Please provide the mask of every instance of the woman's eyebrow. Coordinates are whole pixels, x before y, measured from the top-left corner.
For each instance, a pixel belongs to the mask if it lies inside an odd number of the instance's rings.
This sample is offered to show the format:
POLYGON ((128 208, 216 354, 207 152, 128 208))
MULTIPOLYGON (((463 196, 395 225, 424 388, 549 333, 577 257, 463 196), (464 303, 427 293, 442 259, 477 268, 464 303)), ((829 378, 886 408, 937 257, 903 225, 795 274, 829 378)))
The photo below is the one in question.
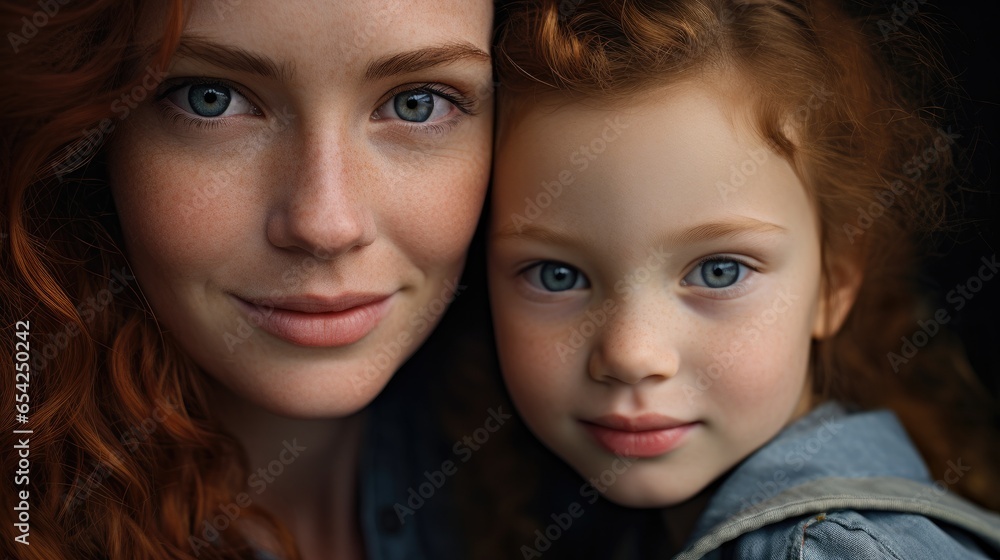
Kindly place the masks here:
POLYGON ((283 82, 290 82, 294 76, 294 69, 290 64, 277 62, 266 56, 254 53, 241 48, 217 43, 202 37, 190 35, 182 35, 175 56, 200 59, 219 67, 246 73, 255 74, 283 82))
POLYGON ((438 46, 426 47, 385 56, 377 59, 369 63, 365 72, 365 81, 373 81, 395 75, 420 71, 432 67, 462 60, 470 60, 487 63, 491 61, 490 55, 481 49, 469 43, 459 42, 438 46))
MULTIPOLYGON (((237 47, 221 44, 200 36, 190 35, 182 35, 175 56, 203 60, 219 67, 246 73, 255 74, 283 82, 293 81, 294 69, 289 63, 280 63, 266 56, 237 47)), ((471 60, 489 64, 491 59, 488 53, 470 43, 459 42, 438 46, 431 46, 380 57, 367 65, 364 77, 365 81, 373 81, 395 75, 420 71, 432 67, 463 60, 471 60)))

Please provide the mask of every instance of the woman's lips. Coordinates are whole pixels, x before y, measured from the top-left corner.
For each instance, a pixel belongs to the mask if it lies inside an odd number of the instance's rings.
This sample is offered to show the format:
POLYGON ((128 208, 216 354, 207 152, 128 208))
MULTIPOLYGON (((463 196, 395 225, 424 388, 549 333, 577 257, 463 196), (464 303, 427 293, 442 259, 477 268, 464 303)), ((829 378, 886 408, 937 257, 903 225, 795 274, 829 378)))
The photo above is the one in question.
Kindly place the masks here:
POLYGON ((591 421, 581 421, 582 425, 596 442, 610 452, 626 457, 645 458, 660 456, 674 449, 680 445, 684 436, 692 429, 697 426, 698 422, 684 422, 657 415, 646 415, 630 418, 615 415, 602 417, 591 421))
POLYGON ((392 294, 348 294, 331 298, 307 296, 284 299, 280 301, 255 303, 236 297, 237 302, 250 316, 251 323, 272 335, 296 345, 310 347, 338 347, 352 344, 360 340, 373 330, 387 313, 392 301, 392 294))

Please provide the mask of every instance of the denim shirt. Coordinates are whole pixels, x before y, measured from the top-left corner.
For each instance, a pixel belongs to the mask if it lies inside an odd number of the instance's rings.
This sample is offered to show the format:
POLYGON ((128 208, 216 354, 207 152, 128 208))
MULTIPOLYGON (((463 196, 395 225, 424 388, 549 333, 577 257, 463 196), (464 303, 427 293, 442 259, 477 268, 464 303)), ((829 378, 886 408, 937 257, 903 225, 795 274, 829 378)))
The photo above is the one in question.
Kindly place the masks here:
POLYGON ((880 558, 907 559, 990 558, 1000 554, 1000 516, 977 507, 947 491, 948 486, 957 482, 971 467, 957 457, 948 463, 942 480, 932 481, 923 461, 894 415, 886 410, 849 414, 837 403, 826 403, 783 430, 780 434, 737 466, 726 478, 699 519, 694 530, 678 560, 700 558, 777 559, 880 558))

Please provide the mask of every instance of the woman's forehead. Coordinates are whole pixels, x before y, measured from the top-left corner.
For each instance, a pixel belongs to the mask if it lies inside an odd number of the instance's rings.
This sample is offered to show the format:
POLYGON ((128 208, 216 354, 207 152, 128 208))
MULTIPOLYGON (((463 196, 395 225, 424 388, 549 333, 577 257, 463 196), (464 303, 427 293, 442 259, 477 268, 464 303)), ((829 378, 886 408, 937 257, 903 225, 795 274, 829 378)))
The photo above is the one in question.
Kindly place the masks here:
MULTIPOLYGON (((182 44, 193 39, 265 56, 281 70, 333 74, 363 73, 373 61, 388 55, 429 47, 462 43, 488 53, 492 29, 493 5, 488 0, 430 0, 415 2, 344 0, 333 2, 316 2, 305 0, 214 0, 191 3, 182 34, 182 44)), ((162 36, 165 13, 149 9, 142 17, 140 42, 153 46, 162 36)))

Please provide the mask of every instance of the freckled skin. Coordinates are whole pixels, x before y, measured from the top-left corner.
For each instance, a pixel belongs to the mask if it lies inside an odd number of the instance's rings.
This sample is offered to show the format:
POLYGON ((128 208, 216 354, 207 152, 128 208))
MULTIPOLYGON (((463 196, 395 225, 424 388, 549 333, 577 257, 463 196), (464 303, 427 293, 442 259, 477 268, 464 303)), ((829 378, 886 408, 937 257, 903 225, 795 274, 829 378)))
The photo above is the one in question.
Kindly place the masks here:
POLYGON ((111 183, 130 263, 161 325, 208 374, 238 395, 270 411, 292 417, 332 417, 353 414, 373 399, 404 360, 418 348, 434 326, 419 315, 460 273, 488 183, 493 102, 482 86, 491 80, 489 61, 467 60, 367 82, 361 78, 372 59, 462 41, 489 52, 493 5, 443 0, 412 5, 354 0, 339 2, 243 2, 221 16, 212 2, 195 3, 185 32, 263 55, 290 67, 295 74, 287 83, 175 56, 165 86, 185 77, 217 78, 238 85, 261 114, 226 115, 226 124, 205 129, 188 126, 162 109, 164 101, 148 100, 121 122, 109 151, 111 183), (348 292, 395 293, 390 311, 372 332, 352 345, 330 348, 299 347, 258 329, 241 330, 249 316, 234 304, 231 294, 256 298, 310 294, 334 296, 348 292), (475 116, 457 113, 441 131, 409 129, 380 110, 394 88, 430 81, 478 96, 475 116), (393 345, 406 332, 405 345, 393 345))
MULTIPOLYGON (((616 457, 593 440, 580 422, 612 413, 630 417, 653 412, 696 425, 677 448, 656 457, 638 459, 603 492, 614 502, 633 507, 664 507, 687 501, 810 407, 808 362, 811 338, 823 334, 826 307, 820 305, 820 244, 816 214, 804 188, 789 164, 742 126, 747 111, 700 83, 686 83, 612 108, 566 101, 558 108, 532 108, 501 136, 496 152, 489 260, 490 291, 503 374, 516 406, 534 433, 585 478, 596 478, 612 466, 616 457), (559 232, 574 239, 570 245, 500 234, 514 231, 515 214, 525 216, 526 199, 535 200, 542 187, 566 169, 573 173, 572 182, 531 220, 530 226, 559 232), (701 259, 715 255, 743 258, 755 266, 723 296, 704 285, 693 285, 701 259), (571 265, 586 277, 589 287, 548 293, 522 271, 546 259, 571 265), (766 234, 737 234, 699 240, 678 240, 679 233, 698 225, 748 218, 783 228, 766 234), (582 170, 571 161, 571 154, 604 134, 610 118, 628 125, 582 170), (731 181, 732 168, 758 158, 745 183, 722 196, 719 185, 731 181), (615 310, 602 321, 596 311, 610 299, 615 310), (658 247, 667 257, 650 258, 658 247)), ((838 326, 847 308, 830 309, 838 326)))

